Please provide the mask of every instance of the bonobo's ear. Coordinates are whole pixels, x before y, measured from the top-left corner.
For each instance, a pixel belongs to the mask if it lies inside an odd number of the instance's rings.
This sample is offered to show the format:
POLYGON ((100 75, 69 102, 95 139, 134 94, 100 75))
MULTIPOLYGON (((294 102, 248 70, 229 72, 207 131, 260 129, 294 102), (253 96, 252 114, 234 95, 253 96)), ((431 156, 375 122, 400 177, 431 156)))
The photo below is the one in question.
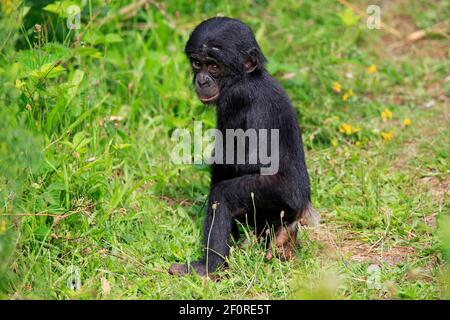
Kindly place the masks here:
POLYGON ((247 56, 245 61, 244 62, 244 69, 246 73, 250 73, 257 69, 260 63, 259 59, 260 53, 258 48, 254 47, 251 47, 247 52, 247 56))

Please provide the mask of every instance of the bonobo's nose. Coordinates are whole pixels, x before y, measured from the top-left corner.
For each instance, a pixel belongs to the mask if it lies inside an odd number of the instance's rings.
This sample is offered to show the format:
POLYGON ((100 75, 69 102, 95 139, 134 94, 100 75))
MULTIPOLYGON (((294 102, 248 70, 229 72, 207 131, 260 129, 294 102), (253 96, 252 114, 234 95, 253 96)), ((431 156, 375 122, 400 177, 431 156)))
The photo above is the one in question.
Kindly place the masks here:
POLYGON ((209 87, 211 85, 212 81, 211 77, 209 75, 203 74, 198 74, 197 79, 196 77, 197 85, 202 88, 203 87, 209 87))

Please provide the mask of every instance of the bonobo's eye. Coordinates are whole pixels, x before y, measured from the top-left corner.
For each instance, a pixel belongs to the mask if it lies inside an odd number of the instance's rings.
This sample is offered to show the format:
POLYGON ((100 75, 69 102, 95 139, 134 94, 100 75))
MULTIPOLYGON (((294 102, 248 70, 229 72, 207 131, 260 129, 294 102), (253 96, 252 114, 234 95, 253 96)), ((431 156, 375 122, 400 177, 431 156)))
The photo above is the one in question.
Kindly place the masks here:
POLYGON ((192 66, 194 70, 200 70, 201 68, 201 63, 197 60, 193 59, 195 60, 192 60, 192 66))
POLYGON ((213 63, 208 66, 208 70, 209 74, 213 76, 213 77, 217 77, 220 76, 220 68, 217 64, 213 63))

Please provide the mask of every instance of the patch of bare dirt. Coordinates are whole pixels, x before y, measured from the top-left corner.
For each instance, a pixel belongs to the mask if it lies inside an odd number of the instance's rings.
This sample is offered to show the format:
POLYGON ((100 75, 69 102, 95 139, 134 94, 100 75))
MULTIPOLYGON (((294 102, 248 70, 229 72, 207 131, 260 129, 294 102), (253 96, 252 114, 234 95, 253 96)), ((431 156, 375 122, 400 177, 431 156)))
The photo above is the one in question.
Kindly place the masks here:
POLYGON ((433 197, 435 199, 440 202, 444 200, 446 196, 447 197, 450 198, 450 175, 447 175, 444 179, 440 179, 434 176, 430 176, 424 177, 419 180, 419 182, 427 188, 433 197))
POLYGON ((420 58, 427 57, 438 59, 448 59, 450 54, 448 42, 446 39, 449 29, 450 22, 448 19, 438 22, 434 26, 430 26, 424 30, 420 29, 411 17, 402 13, 404 8, 409 5, 409 1, 405 0, 399 0, 395 1, 382 1, 381 6, 383 14, 383 23, 387 24, 389 28, 383 28, 396 30, 397 36, 388 30, 384 30, 384 34, 381 38, 382 46, 374 48, 381 56, 385 55, 394 56, 408 56, 420 58))
POLYGON ((402 147, 402 150, 396 160, 394 165, 396 169, 401 169, 407 166, 411 159, 412 159, 419 153, 418 146, 418 145, 420 141, 416 140, 409 140, 404 143, 402 147))
POLYGON ((433 213, 433 214, 428 215, 424 217, 423 218, 424 223, 429 227, 434 230, 437 226, 437 213, 433 213))
MULTIPOLYGON (((440 179, 434 176, 429 176, 419 179, 419 182, 423 187, 432 197, 436 202, 437 204, 444 203, 445 199, 450 199, 450 174, 443 179, 440 179)), ((437 219, 438 213, 434 212, 429 215, 425 216, 422 218, 425 224, 431 228, 436 230, 437 224, 437 219)))
POLYGON ((390 265, 395 265, 406 262, 408 258, 412 256, 416 253, 416 249, 412 247, 400 246, 396 246, 388 248, 383 247, 380 242, 373 244, 364 241, 355 234, 344 230, 332 230, 326 227, 320 228, 322 229, 314 230, 310 236, 324 246, 324 252, 329 256, 340 259, 361 262, 365 262, 375 264, 380 264, 384 263, 390 265))

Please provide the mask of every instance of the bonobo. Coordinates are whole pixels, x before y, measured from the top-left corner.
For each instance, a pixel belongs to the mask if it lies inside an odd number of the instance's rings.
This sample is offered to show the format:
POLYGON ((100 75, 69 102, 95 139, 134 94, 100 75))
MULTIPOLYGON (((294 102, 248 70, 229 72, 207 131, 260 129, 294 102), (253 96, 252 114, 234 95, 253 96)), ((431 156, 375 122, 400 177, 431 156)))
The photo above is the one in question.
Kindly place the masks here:
POLYGON ((276 80, 269 75, 264 66, 265 59, 251 29, 239 20, 223 17, 216 17, 207 20, 198 25, 191 34, 185 48, 185 52, 191 63, 194 75, 193 81, 197 95, 203 103, 216 105, 217 129, 223 138, 217 139, 213 154, 222 161, 216 161, 212 164, 211 184, 204 225, 204 237, 203 258, 191 264, 172 264, 169 273, 182 275, 194 272, 199 275, 204 275, 214 271, 225 263, 230 250, 231 236, 235 239, 239 236, 238 222, 252 227, 258 236, 268 234, 267 230, 275 230, 266 257, 271 260, 273 251, 282 260, 291 258, 294 252, 298 225, 306 221, 318 224, 318 215, 311 205, 309 176, 306 167, 302 140, 296 114, 287 95, 276 80), (256 148, 265 149, 278 163, 271 172, 264 171, 270 164, 255 156, 256 148), (239 139, 239 134, 229 135, 230 130, 236 132, 244 132, 243 139, 239 139), (250 139, 252 130, 257 133, 258 141, 250 139), (229 148, 228 140, 232 139, 234 148, 229 148))

